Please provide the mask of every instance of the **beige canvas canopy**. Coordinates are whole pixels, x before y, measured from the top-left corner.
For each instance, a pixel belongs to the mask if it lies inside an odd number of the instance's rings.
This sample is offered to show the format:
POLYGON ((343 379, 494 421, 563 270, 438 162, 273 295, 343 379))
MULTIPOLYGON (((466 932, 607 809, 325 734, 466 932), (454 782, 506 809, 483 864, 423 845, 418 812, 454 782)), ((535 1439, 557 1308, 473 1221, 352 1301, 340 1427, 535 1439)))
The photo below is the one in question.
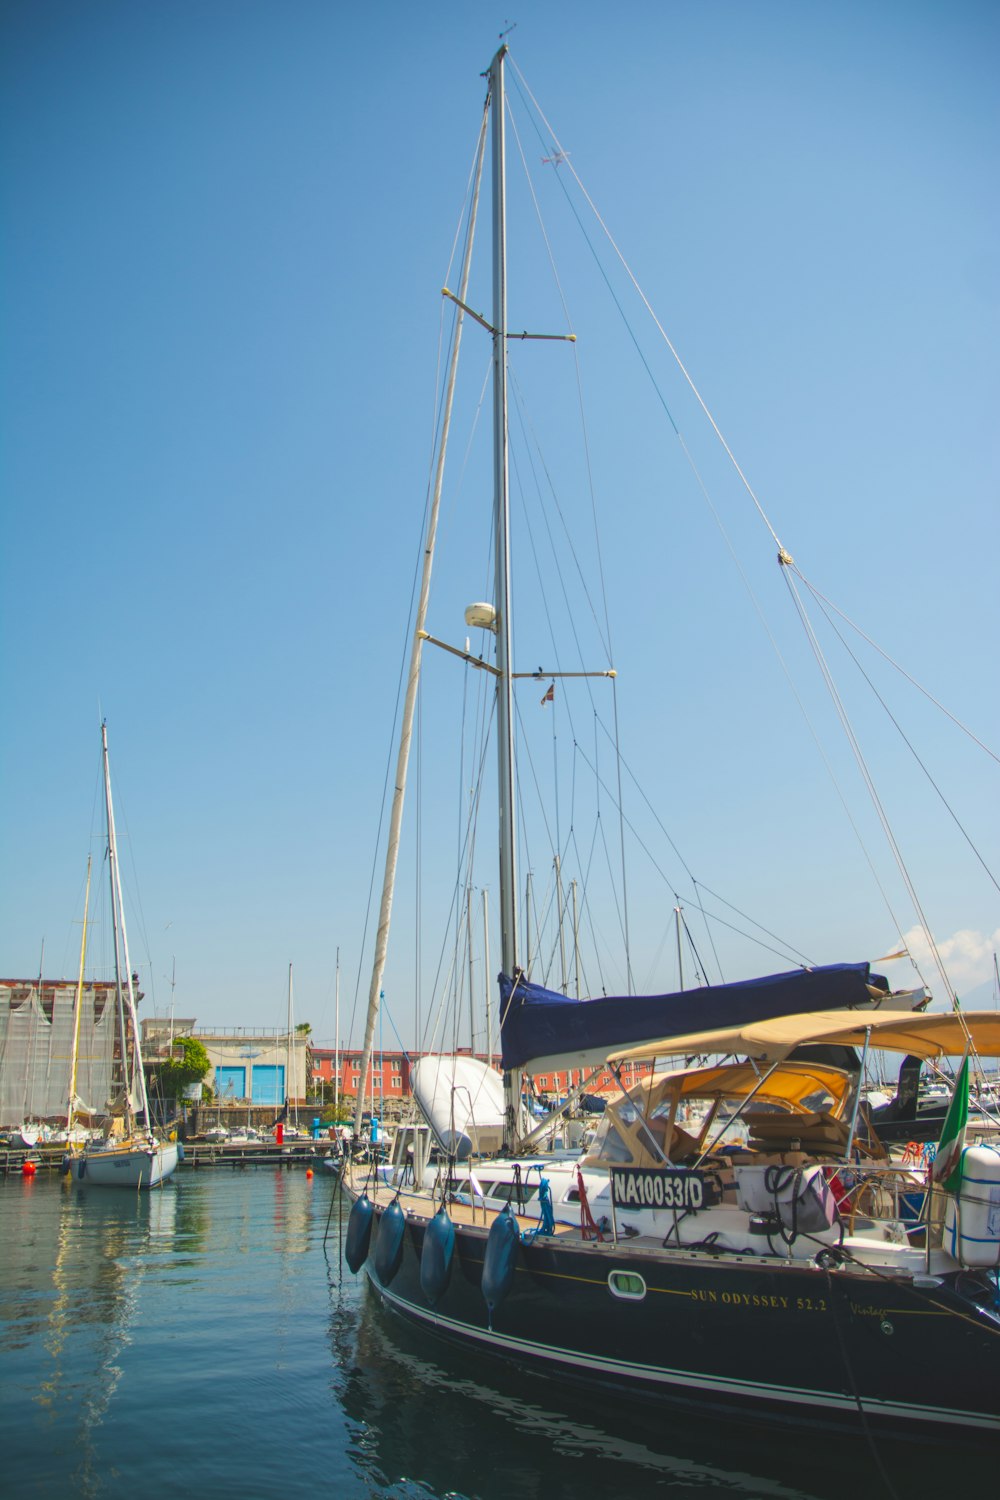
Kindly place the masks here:
POLYGON ((654 1057, 733 1054, 770 1062, 781 1058, 800 1045, 825 1043, 864 1047, 866 1033, 870 1032, 869 1047, 909 1054, 927 1059, 964 1055, 970 1035, 979 1055, 1000 1056, 1000 1012, 981 1012, 929 1014, 924 1012, 878 1010, 867 1012, 834 1011, 791 1015, 731 1029, 692 1033, 609 1053, 608 1062, 654 1057))

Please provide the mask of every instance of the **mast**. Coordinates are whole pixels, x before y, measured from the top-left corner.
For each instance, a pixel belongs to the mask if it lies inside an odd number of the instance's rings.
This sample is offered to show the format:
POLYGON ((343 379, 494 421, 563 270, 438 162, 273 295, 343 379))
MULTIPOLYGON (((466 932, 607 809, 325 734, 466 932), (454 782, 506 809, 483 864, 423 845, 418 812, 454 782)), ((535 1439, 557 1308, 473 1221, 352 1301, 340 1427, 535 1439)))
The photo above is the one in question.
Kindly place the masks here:
MULTIPOLYGON (((398 857, 409 756, 412 737, 434 551, 443 483, 445 458, 452 411, 459 349, 464 318, 459 308, 448 373, 440 442, 425 544, 423 567, 401 726, 379 919, 369 993, 360 1082, 355 1110, 354 1133, 360 1135, 365 1082, 373 1051, 375 1023, 379 1008, 388 944, 395 875, 398 857)), ((462 267, 460 298, 463 303, 467 294, 481 173, 485 144, 486 122, 484 117, 477 156, 476 177, 466 248, 462 267)))
POLYGON ((493 400, 494 422, 494 507, 496 582, 494 603, 497 614, 497 682, 500 870, 501 961, 504 971, 513 978, 517 961, 516 910, 516 868, 514 830, 512 652, 507 387, 506 195, 504 61, 507 51, 506 44, 497 51, 489 70, 492 117, 493 215, 493 400))
POLYGON ((335 991, 335 1073, 334 1077, 335 1085, 334 1116, 335 1121, 339 1120, 340 1049, 340 978, 339 945, 336 952, 335 991))
POLYGON ((102 721, 101 729, 110 876, 116 989, 127 1133, 131 1134, 135 1121, 135 1111, 132 1094, 132 1085, 137 1079, 139 1111, 143 1114, 146 1128, 151 1129, 147 1091, 141 1055, 137 1013, 128 946, 117 851, 106 729, 106 721, 102 721), (121 969, 124 958, 125 978, 123 987, 121 969))
POLYGON ((491 1000, 492 978, 490 972, 488 910, 488 892, 484 886, 482 893, 483 928, 484 936, 484 977, 487 1063, 492 1067, 493 1061, 493 1030, 491 1000))
POLYGON ((565 929, 565 904, 562 880, 561 857, 557 852, 554 860, 555 868, 557 907, 557 920, 560 948, 560 959, 561 965, 560 988, 564 994, 568 992, 568 974, 566 952, 565 929))
POLYGON ((77 1074, 80 1021, 84 976, 89 904, 89 895, 92 861, 88 855, 84 911, 77 987, 75 1000, 70 1082, 69 1086, 66 1129, 68 1137, 72 1127, 77 1094, 77 1074))
MULTIPOLYGON (((294 1051, 292 1033, 293 999, 293 966, 290 962, 288 975, 287 1023, 286 1042, 286 1077, 285 1100, 286 1111, 292 1095, 292 1088, 294 1057, 294 1051)), ((297 1124, 297 1106, 295 1106, 293 1123, 297 1124)))
POLYGON ((470 1057, 475 1058, 475 1001, 473 935, 472 924, 472 888, 470 884, 467 888, 466 905, 466 931, 468 974, 470 1026, 470 1057))
MULTIPOLYGON (((513 979, 517 969, 516 889, 517 885, 514 816, 514 776, 508 437, 507 402, 507 341, 506 202, 504 62, 508 47, 503 44, 494 57, 489 72, 492 115, 493 215, 493 384, 494 439, 494 513, 496 574, 495 597, 497 648, 497 697, 501 959, 502 971, 513 979)), ((505 1144, 513 1149, 517 1146, 520 1093, 518 1075, 504 1072, 505 1144)))

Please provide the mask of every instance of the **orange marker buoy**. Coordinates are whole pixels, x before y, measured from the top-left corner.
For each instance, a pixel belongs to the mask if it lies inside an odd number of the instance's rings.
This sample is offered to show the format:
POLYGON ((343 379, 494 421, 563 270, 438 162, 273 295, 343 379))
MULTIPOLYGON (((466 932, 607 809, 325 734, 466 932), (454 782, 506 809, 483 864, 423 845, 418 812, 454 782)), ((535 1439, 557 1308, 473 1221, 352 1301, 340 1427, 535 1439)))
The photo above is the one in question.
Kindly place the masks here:
POLYGON ((25 1160, 22 1164, 22 1175, 25 1177, 32 1177, 36 1175, 36 1162, 29 1160, 25 1160))
POLYGON ((307 1179, 312 1179, 314 1175, 312 1168, 308 1168, 305 1175, 307 1179))

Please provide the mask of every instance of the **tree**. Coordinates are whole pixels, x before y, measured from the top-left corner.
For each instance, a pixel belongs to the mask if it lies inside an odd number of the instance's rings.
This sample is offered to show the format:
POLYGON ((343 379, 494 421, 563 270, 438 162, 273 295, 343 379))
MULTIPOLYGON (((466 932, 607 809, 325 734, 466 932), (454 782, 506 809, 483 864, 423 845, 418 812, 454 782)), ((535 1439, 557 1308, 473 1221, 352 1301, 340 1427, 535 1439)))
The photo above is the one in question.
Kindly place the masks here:
POLYGON ((177 1099, 183 1096, 185 1089, 205 1078, 211 1070, 211 1064, 205 1047, 193 1037, 174 1038, 172 1049, 174 1056, 156 1063, 154 1069, 162 1097, 177 1099), (177 1056, 178 1049, 182 1049, 183 1056, 177 1056))

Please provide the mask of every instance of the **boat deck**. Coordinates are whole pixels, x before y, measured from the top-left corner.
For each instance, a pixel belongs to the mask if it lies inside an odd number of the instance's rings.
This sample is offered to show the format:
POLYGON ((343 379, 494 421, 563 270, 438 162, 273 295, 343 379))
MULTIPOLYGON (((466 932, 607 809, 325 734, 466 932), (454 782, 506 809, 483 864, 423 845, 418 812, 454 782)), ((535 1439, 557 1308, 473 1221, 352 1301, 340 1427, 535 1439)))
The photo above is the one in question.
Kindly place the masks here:
MULTIPOLYGON (((345 1175, 345 1186, 352 1195, 359 1195, 365 1190, 373 1203, 384 1207, 397 1197, 397 1188, 373 1180, 369 1167, 358 1165, 348 1166, 345 1175)), ((448 1215, 455 1224, 481 1229, 485 1235, 502 1209, 472 1205, 453 1199, 447 1202, 448 1215)), ((398 1193, 400 1206, 405 1214, 427 1218, 441 1206, 441 1197, 435 1199, 429 1215, 429 1201, 426 1193, 408 1192, 404 1189, 398 1193)), ((556 1235, 582 1239, 578 1226, 557 1222, 553 1228, 556 1235)), ((538 1228, 538 1217, 514 1214, 519 1229, 523 1232, 538 1228)))

